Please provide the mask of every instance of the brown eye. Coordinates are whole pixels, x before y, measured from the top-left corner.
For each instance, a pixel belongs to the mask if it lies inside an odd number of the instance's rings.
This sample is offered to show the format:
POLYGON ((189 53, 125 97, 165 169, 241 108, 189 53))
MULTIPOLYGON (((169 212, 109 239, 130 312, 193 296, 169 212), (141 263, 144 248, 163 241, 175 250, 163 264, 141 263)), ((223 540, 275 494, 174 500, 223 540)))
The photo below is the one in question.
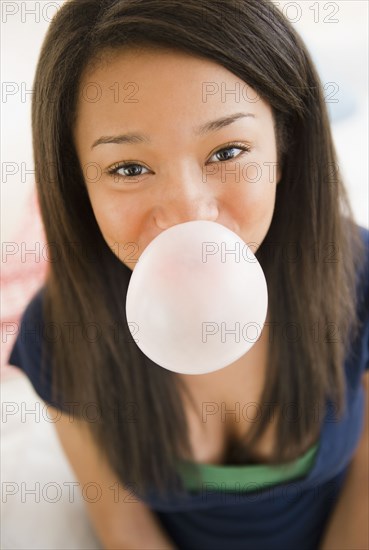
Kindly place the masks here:
POLYGON ((141 173, 142 169, 148 170, 140 164, 136 163, 119 163, 108 170, 109 175, 113 176, 115 178, 133 179, 145 174, 141 173), (120 170, 127 171, 127 172, 123 174, 119 173, 120 170))
MULTIPOLYGON (((250 147, 247 146, 243 144, 231 144, 226 147, 224 147, 220 149, 213 154, 211 158, 214 156, 218 156, 216 158, 222 162, 227 162, 228 160, 232 160, 241 156, 245 153, 250 151, 250 147), (219 158, 218 154, 219 155, 223 155, 226 157, 224 158, 219 158), (236 154, 234 152, 238 150, 243 152, 236 154)), ((210 160, 209 160, 209 162, 215 162, 210 160)))

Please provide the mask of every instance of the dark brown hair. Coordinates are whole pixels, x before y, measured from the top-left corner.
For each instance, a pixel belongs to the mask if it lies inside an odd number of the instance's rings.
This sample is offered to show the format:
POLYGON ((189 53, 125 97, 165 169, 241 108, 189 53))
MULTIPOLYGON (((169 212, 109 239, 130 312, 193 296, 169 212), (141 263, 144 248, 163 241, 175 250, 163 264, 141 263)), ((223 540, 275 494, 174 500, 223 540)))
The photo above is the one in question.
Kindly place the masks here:
MULTIPOLYGON (((54 398, 77 403, 80 415, 89 405, 97 406, 98 413, 90 411, 88 424, 96 443, 123 483, 136 483, 141 490, 152 486, 161 491, 175 487, 177 458, 190 455, 187 423, 181 398, 181 388, 175 374, 151 362, 136 346, 128 329, 124 305, 131 271, 113 253, 103 239, 92 210, 72 136, 81 75, 95 61, 99 62, 104 52, 135 46, 171 48, 213 60, 242 79, 273 107, 279 161, 283 168, 270 229, 256 254, 268 281, 270 321, 277 323, 270 349, 267 379, 261 402, 275 403, 276 409, 289 402, 298 405, 299 416, 294 423, 279 415, 276 444, 271 462, 288 461, 298 456, 309 435, 319 433, 313 404, 323 405, 327 396, 336 404, 339 415, 344 409, 344 357, 359 327, 356 312, 355 277, 362 257, 361 240, 339 172, 321 83, 304 43, 283 15, 268 0, 67 0, 51 22, 41 51, 34 83, 35 97, 32 107, 33 142, 39 200, 47 239, 52 253, 45 286, 44 319, 57 325, 60 335, 47 349, 52 368, 54 398), (285 332, 292 324, 298 333, 293 337, 285 332)), ((242 462, 269 422, 265 414, 252 427, 243 447, 234 452, 234 462, 242 462)))

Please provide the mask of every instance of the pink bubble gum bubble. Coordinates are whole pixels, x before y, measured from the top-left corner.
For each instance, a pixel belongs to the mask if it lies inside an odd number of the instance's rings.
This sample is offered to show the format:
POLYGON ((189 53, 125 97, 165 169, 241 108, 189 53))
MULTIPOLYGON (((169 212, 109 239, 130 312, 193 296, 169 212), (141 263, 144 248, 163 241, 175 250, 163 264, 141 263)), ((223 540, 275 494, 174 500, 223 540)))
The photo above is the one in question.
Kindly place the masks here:
POLYGON ((259 337, 267 315, 268 296, 266 280, 262 268, 251 250, 239 236, 221 224, 209 221, 191 221, 176 225, 164 231, 151 241, 139 258, 130 279, 126 300, 126 320, 136 328, 134 338, 141 351, 155 363, 171 371, 186 374, 202 374, 218 370, 231 364, 249 351, 259 337), (252 336, 248 337, 249 331, 244 330, 246 326, 253 327, 252 336), (254 336, 259 326, 259 336, 254 336))

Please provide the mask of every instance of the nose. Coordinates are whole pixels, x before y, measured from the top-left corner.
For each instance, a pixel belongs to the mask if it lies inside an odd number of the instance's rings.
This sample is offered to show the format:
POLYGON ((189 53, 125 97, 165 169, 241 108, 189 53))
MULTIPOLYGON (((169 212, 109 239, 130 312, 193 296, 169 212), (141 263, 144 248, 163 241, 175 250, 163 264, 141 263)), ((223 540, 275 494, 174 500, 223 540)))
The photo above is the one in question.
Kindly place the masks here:
POLYGON ((191 176, 178 177, 178 172, 176 178, 164 183, 162 189, 155 211, 155 221, 157 226, 163 230, 180 223, 197 220, 203 220, 216 221, 219 215, 218 204, 217 199, 209 183, 204 182, 201 174, 195 177, 191 176))

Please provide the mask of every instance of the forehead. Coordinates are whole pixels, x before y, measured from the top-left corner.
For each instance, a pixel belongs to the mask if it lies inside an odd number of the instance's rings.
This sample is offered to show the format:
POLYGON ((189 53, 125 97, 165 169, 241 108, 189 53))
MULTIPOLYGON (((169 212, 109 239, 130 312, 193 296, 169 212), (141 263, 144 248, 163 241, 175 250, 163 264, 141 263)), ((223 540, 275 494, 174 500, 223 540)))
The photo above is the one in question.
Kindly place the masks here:
POLYGON ((77 104, 76 131, 93 132, 97 124, 102 132, 121 128, 123 124, 132 127, 142 122, 149 128, 158 124, 158 118, 161 126, 177 124, 181 120, 181 131, 185 131, 186 124, 193 126, 196 121, 206 120, 239 111, 251 112, 259 119, 271 115, 271 109, 246 82, 215 61, 206 58, 175 50, 160 48, 131 47, 128 49, 108 50, 95 57, 89 64, 81 78, 77 104))

